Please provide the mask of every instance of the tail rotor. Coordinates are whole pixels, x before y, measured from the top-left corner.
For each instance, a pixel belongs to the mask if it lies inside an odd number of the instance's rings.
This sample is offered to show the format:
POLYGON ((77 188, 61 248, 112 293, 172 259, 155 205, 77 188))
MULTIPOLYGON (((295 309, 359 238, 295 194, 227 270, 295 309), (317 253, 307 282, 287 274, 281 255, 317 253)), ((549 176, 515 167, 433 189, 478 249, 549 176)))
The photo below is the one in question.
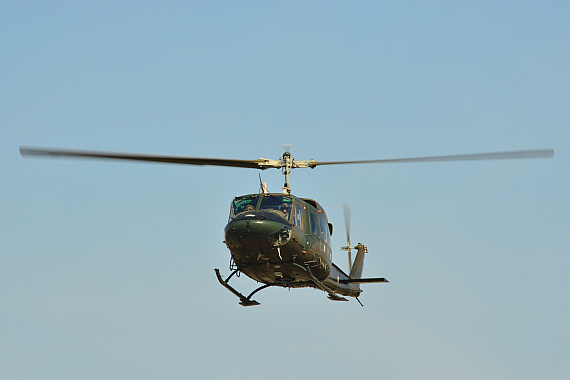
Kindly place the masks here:
POLYGON ((352 270, 352 266, 351 249, 355 247, 350 247, 350 222, 351 212, 350 208, 347 204, 343 204, 343 209, 345 225, 347 238, 347 246, 343 247, 340 248, 343 250, 348 251, 348 264, 349 262, 348 270, 349 274, 352 270))

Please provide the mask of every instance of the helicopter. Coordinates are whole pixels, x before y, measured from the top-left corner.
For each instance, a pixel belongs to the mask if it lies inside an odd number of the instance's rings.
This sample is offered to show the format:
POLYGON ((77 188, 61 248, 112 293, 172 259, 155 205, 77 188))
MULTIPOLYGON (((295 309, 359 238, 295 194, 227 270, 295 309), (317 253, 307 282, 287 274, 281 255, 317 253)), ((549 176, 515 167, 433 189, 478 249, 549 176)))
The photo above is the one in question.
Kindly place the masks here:
POLYGON ((265 159, 247 160, 144 154, 116 152, 20 147, 20 154, 25 157, 82 158, 140 161, 192 165, 203 165, 248 168, 263 170, 271 168, 281 169, 285 179, 281 193, 270 193, 262 181, 259 193, 237 196, 231 201, 229 218, 224 230, 225 244, 230 252, 230 275, 224 279, 218 268, 214 269, 218 282, 239 298, 241 306, 252 306, 261 304, 252 298, 254 294, 269 287, 300 288, 309 287, 327 292, 330 301, 348 301, 347 297, 353 297, 362 305, 358 297, 362 292, 360 285, 366 283, 389 283, 385 278, 362 278, 365 254, 369 251, 361 242, 352 247, 350 241, 350 208, 344 203, 343 208, 348 245, 340 248, 348 253, 348 271, 344 271, 332 261, 331 237, 334 226, 329 222, 324 208, 316 201, 310 198, 300 198, 292 194, 289 179, 291 170, 301 168, 314 168, 327 165, 432 162, 544 158, 553 158, 554 149, 527 150, 405 158, 347 161, 336 161, 296 160, 290 153, 291 144, 284 144, 285 151, 278 160, 265 159), (232 277, 242 274, 262 284, 246 297, 228 283, 232 277), (352 250, 357 251, 353 262, 352 250))

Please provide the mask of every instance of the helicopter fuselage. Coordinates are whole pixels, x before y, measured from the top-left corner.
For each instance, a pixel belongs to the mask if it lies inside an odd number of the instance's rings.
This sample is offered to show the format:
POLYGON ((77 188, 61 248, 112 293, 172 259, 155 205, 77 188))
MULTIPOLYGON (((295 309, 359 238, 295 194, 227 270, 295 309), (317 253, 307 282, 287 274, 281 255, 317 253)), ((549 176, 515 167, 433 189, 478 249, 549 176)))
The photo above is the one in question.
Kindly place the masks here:
POLYGON ((295 288, 306 287, 318 288, 318 281, 325 284, 341 294, 356 297, 361 292, 357 284, 343 284, 338 281, 350 278, 332 262, 332 252, 330 240, 333 224, 329 224, 324 209, 313 199, 301 199, 291 195, 262 193, 237 197, 232 201, 229 221, 225 228, 225 243, 231 252, 233 263, 238 270, 258 282, 270 285, 295 288))

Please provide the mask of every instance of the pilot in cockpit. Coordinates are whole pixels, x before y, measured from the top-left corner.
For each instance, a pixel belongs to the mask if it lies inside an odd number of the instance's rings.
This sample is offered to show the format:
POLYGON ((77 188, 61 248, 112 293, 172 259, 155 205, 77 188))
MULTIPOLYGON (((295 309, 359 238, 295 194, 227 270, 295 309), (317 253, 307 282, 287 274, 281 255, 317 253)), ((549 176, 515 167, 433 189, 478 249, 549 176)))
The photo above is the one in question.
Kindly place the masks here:
POLYGON ((289 219, 290 211, 291 211, 290 204, 286 202, 284 202, 281 204, 280 211, 284 214, 284 218, 288 220, 289 219))

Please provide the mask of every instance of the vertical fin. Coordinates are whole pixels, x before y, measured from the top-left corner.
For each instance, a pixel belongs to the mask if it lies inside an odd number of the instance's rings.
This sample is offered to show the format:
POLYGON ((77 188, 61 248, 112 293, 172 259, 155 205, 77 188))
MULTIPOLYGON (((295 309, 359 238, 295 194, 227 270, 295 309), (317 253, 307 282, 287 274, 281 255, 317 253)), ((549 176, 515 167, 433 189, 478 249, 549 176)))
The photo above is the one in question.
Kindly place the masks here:
POLYGON ((367 252, 367 247, 363 246, 360 242, 355 248, 357 249, 357 254, 354 261, 349 277, 352 279, 361 279, 363 270, 365 253, 367 252))

